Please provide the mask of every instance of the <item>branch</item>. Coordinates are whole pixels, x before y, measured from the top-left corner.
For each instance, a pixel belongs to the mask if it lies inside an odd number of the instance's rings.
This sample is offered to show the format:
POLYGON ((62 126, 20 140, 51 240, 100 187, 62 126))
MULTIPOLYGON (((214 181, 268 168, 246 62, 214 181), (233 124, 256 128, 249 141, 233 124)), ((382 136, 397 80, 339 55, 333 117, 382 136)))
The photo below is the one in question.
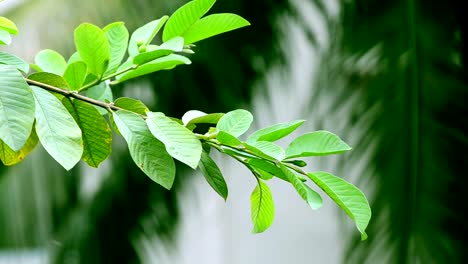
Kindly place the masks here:
POLYGON ((125 110, 121 108, 116 106, 111 103, 107 103, 103 102, 84 96, 80 94, 75 91, 72 91, 63 89, 43 83, 26 78, 25 77, 26 82, 30 85, 33 85, 44 89, 53 92, 60 94, 66 97, 69 97, 77 99, 106 109, 110 109, 116 111, 121 110, 125 110))

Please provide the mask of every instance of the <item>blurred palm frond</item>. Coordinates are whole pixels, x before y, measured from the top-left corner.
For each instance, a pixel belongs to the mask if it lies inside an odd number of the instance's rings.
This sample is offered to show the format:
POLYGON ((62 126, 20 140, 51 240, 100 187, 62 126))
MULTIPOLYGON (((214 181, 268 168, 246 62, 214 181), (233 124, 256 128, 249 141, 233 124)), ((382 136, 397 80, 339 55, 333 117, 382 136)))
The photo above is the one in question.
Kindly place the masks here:
POLYGON ((371 202, 373 217, 368 229, 369 240, 361 243, 355 238, 348 251, 345 263, 461 263, 467 260, 466 246, 468 231, 468 222, 463 213, 468 209, 463 189, 467 182, 467 154, 463 151, 468 145, 468 126, 466 122, 468 107, 465 102, 468 97, 467 81, 468 71, 467 28, 462 28, 462 20, 466 20, 466 11, 458 1, 432 2, 411 0, 407 1, 388 1, 357 0, 343 2, 341 43, 330 56, 330 60, 336 62, 331 67, 339 70, 330 74, 344 75, 344 87, 339 91, 336 102, 330 109, 340 111, 346 101, 351 102, 349 128, 349 137, 358 134, 354 151, 346 162, 345 170, 364 162, 368 165, 361 177, 373 191, 371 202), (368 161, 361 159, 367 154, 371 155, 368 161))

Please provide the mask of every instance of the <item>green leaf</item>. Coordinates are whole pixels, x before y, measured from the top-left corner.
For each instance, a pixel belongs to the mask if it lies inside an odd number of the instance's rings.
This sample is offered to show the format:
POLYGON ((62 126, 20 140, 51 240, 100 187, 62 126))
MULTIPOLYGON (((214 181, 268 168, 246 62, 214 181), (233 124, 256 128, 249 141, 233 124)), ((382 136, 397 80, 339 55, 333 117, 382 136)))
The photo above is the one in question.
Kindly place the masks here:
POLYGON ((97 110, 91 105, 79 100, 74 100, 71 102, 69 98, 63 98, 63 104, 71 114, 79 126, 82 132, 83 146, 83 153, 82 158, 89 166, 97 168, 101 162, 105 160, 111 154, 112 133, 107 122, 97 110))
POLYGON ((221 14, 216 14, 210 15, 201 19, 195 23, 182 35, 184 38, 184 44, 189 44, 197 42, 204 39, 230 31, 250 25, 248 21, 241 17, 234 14, 225 13, 221 14))
POLYGON ((171 54, 174 52, 179 52, 183 50, 184 41, 182 37, 175 37, 170 40, 164 43, 160 46, 156 48, 153 50, 141 53, 135 56, 133 60, 133 63, 137 65, 141 65, 154 60, 171 54))
POLYGON ((60 164, 67 170, 69 170, 75 166, 81 158, 83 151, 83 147, 82 134, 80 129, 70 114, 57 97, 39 87, 31 86, 36 102, 36 122, 35 126, 38 137, 41 143, 48 153, 60 164))
MULTIPOLYGON (((99 84, 94 86, 87 90, 86 91, 86 96, 99 101, 104 102, 112 102, 113 100, 113 96, 112 91, 108 84, 104 82, 102 82, 99 84)), ((93 106, 101 113, 99 114, 103 115, 108 114, 106 110, 100 107, 96 106, 93 106)))
POLYGON ((248 164, 256 169, 260 169, 261 170, 269 173, 285 181, 289 182, 288 178, 286 176, 280 168, 270 162, 263 160, 255 158, 249 158, 251 159, 247 159, 248 164))
POLYGON ((12 40, 11 37, 10 33, 7 32, 7 31, 0 28, 0 44, 3 45, 10 45, 12 40))
POLYGON ((31 132, 34 121, 35 106, 34 102, 34 98, 29 87, 20 72, 13 66, 0 64, 0 139, 10 147, 14 151, 19 151, 26 142, 31 132))
POLYGON ((282 138, 288 135, 302 125, 306 120, 297 120, 291 122, 285 123, 281 123, 265 128, 259 130, 250 135, 245 142, 251 143, 257 141, 268 141, 273 142, 282 138))
POLYGON ((128 47, 128 52, 130 57, 134 57, 139 54, 138 42, 141 41, 145 45, 149 45, 153 39, 168 19, 168 16, 164 16, 157 20, 152 21, 139 28, 135 30, 131 36, 130 41, 128 47))
POLYGON ((257 175, 259 177, 264 180, 269 180, 273 178, 275 176, 273 175, 268 172, 258 168, 253 168, 253 169, 257 175))
POLYGON ((183 64, 191 64, 191 61, 187 58, 180 55, 172 54, 167 56, 154 60, 148 63, 144 64, 133 70, 117 77, 118 82, 122 82, 134 78, 151 73, 162 70, 168 70, 173 68, 178 65, 183 64))
POLYGON ((311 173, 308 173, 309 178, 317 184, 338 206, 342 208, 345 212, 355 223, 362 236, 362 240, 366 240, 367 236, 365 230, 371 218, 371 210, 368 202, 364 194, 355 186, 338 177, 326 172, 315 172, 311 173))
POLYGON ((186 31, 194 24, 205 14, 208 12, 216 1, 217 0, 195 0, 190 2, 189 2, 178 9, 174 12, 167 22, 163 32, 163 40, 164 42, 174 37, 179 36, 183 37, 186 31))
POLYGON ((86 64, 82 61, 77 61, 68 65, 63 76, 66 81, 68 84, 71 90, 77 91, 82 87, 84 83, 86 78, 87 68, 86 64))
POLYGON ((52 73, 46 72, 37 72, 39 73, 34 73, 28 76, 28 79, 36 81, 56 87, 61 88, 69 91, 69 87, 67 82, 60 76, 52 73))
POLYGON ((182 125, 165 116, 163 113, 158 113, 148 112, 146 121, 151 132, 156 138, 163 142, 169 154, 176 159, 195 169, 196 169, 201 157, 202 147, 200 142, 196 136, 192 132, 182 125))
POLYGON ((12 150, 9 146, 2 141, 0 139, 0 159, 6 167, 7 166, 12 166, 24 160, 25 157, 34 149, 38 142, 38 139, 35 130, 32 130, 30 135, 27 141, 23 147, 18 151, 16 152, 12 150))
POLYGON ((162 49, 158 49, 148 52, 146 52, 136 55, 133 60, 133 64, 138 65, 142 65, 149 62, 159 58, 164 57, 173 53, 173 51, 172 50, 162 49))
POLYGON ((129 32, 125 26, 124 22, 115 22, 110 24, 103 28, 110 46, 110 59, 108 67, 105 73, 107 75, 114 73, 120 65, 125 54, 127 50, 129 38, 129 32))
POLYGON ((147 106, 142 102, 138 100, 131 98, 125 97, 121 97, 117 99, 116 99, 114 103, 114 105, 123 109, 142 115, 146 115, 146 114, 149 110, 147 106))
POLYGON ((104 82, 98 82, 98 77, 93 74, 92 74, 88 72, 85 79, 83 86, 84 84, 84 86, 93 84, 94 86, 96 83, 100 84, 104 82))
POLYGON ((290 143, 286 150, 286 158, 300 157, 315 156, 321 156, 333 154, 339 154, 352 149, 336 135, 330 132, 326 131, 317 131, 302 135, 297 138, 290 143))
POLYGON ((253 159, 257 158, 256 156, 249 154, 239 150, 228 148, 224 148, 224 147, 222 148, 224 153, 233 156, 238 156, 246 158, 253 158, 253 159))
POLYGON ((15 34, 14 35, 18 34, 18 29, 14 22, 13 22, 7 18, 2 16, 0 16, 0 29, 1 29, 11 34, 15 34))
POLYGON ((249 128, 253 120, 253 117, 251 113, 247 111, 242 109, 238 109, 227 113, 220 118, 217 124, 217 128, 221 131, 224 131, 236 137, 238 137, 245 133, 249 128))
POLYGON ((247 149, 260 156, 267 156, 267 158, 272 158, 276 160, 281 161, 285 156, 285 151, 279 146, 271 142, 265 141, 257 141, 250 144, 246 143, 244 143, 244 145, 247 149))
POLYGON ((173 184, 175 176, 175 165, 173 160, 166 150, 164 144, 154 137, 149 130, 144 120, 136 114, 123 110, 113 112, 113 118, 117 126, 127 143, 132 158, 137 166, 149 177, 154 181, 167 189, 171 188, 173 184))
POLYGON ((232 135, 226 132, 222 131, 218 131, 216 138, 221 144, 229 146, 238 146, 242 145, 242 142, 238 139, 232 135))
POLYGON ((166 41, 159 46, 160 49, 172 50, 174 52, 182 52, 184 48, 184 38, 179 36, 176 36, 166 41))
POLYGON ((280 168, 289 181, 293 186, 302 198, 308 203, 311 208, 315 210, 320 208, 323 204, 323 201, 321 197, 318 193, 314 191, 308 186, 299 179, 295 173, 291 171, 285 166, 281 164, 280 163, 280 168))
POLYGON ((67 62, 67 64, 70 64, 80 61, 84 62, 83 61, 80 56, 79 52, 74 52, 70 57, 67 62))
POLYGON ((56 74, 62 76, 67 66, 67 64, 65 60, 62 55, 57 52, 53 50, 47 49, 46 49, 37 53, 35 57, 35 63, 42 71, 56 74))
POLYGON ((200 164, 199 162, 199 167, 206 180, 211 187, 226 201, 228 194, 228 188, 224 178, 220 170, 216 164, 211 158, 208 153, 203 151, 201 155, 200 164))
POLYGON ((217 113, 207 114, 203 112, 196 110, 191 110, 189 111, 188 111, 183 115, 182 120, 185 126, 188 126, 192 124, 206 123, 207 124, 217 124, 218 120, 225 114, 223 113, 217 113))
POLYGON ((251 217, 253 225, 252 233, 259 233, 263 232, 270 227, 273 222, 274 218, 274 204, 271 193, 270 188, 259 179, 258 184, 251 194, 251 217))
POLYGON ((28 73, 29 71, 29 64, 20 58, 14 55, 8 53, 2 52, 0 52, 0 64, 5 64, 13 66, 17 67, 16 68, 24 73, 28 73))
POLYGON ((106 33, 103 30, 96 26, 88 23, 83 23, 77 28, 74 33, 75 43, 76 48, 82 60, 87 64, 89 72, 99 77, 105 72, 109 64, 110 60, 110 49, 109 42, 107 39, 106 33))

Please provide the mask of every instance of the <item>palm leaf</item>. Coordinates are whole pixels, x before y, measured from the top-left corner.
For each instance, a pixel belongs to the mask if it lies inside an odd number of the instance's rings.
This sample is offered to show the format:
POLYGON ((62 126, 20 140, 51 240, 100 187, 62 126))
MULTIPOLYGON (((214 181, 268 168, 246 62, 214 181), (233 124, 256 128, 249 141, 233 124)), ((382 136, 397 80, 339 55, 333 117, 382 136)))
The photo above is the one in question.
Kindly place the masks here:
MULTIPOLYGON (((350 263, 459 263, 467 257, 463 249, 468 229, 467 220, 462 214, 468 205, 458 202, 464 200, 462 187, 466 182, 466 154, 460 151, 468 146, 466 119, 462 117, 468 112, 468 108, 461 98, 468 98, 466 74, 466 50, 459 49, 461 42, 456 38, 459 25, 451 19, 459 7, 452 1, 427 6, 421 1, 379 1, 358 0, 343 3, 343 35, 340 49, 342 70, 346 75, 346 88, 340 91, 335 110, 349 98, 353 98, 349 126, 352 134, 360 133, 352 157, 345 163, 352 167, 367 154, 371 155, 361 179, 371 183, 374 194, 371 201, 373 218, 368 228, 369 239, 367 243, 359 243, 357 238, 352 242, 345 259, 350 263)), ((461 31, 462 36, 466 36, 467 31, 461 31)))

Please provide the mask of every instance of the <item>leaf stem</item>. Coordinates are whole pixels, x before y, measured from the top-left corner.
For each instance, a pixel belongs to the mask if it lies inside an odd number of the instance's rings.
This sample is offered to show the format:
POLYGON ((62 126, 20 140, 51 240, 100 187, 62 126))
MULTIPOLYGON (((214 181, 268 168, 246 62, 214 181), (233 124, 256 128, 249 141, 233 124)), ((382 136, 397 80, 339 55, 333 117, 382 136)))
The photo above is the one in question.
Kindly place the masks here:
POLYGON ((25 81, 30 85, 33 85, 49 91, 57 93, 69 98, 74 98, 91 104, 97 106, 107 109, 110 109, 115 111, 122 110, 124 110, 121 108, 116 106, 111 103, 107 103, 103 102, 84 96, 80 94, 75 91, 72 91, 63 89, 50 85, 40 82, 26 78, 25 77, 25 81))
POLYGON ((100 83, 100 79, 98 79, 96 80, 91 82, 86 85, 82 86, 84 87, 79 88, 79 91, 84 91, 100 83))
MULTIPOLYGON (((256 177, 258 177, 254 171, 248 163, 241 159, 237 156, 226 153, 222 147, 226 147, 232 151, 237 151, 239 156, 246 158, 252 158, 251 155, 258 159, 264 160, 273 164, 276 166, 280 163, 292 170, 300 174, 308 177, 308 174, 300 168, 295 165, 286 162, 282 162, 277 160, 268 159, 262 156, 259 156, 253 152, 249 151, 249 150, 237 147, 230 146, 217 143, 212 140, 207 140, 203 138, 205 142, 216 149, 220 152, 228 155, 232 157, 240 162, 249 168, 253 172, 256 177)), ((306 179, 299 176, 301 181, 306 181, 306 179)))
POLYGON ((123 69, 112 74, 106 76, 101 79, 104 80, 108 80, 117 76, 124 73, 129 71, 132 70, 136 69, 139 66, 135 64, 131 66, 123 69))
MULTIPOLYGON (((140 66, 135 64, 131 66, 123 69, 112 74, 108 75, 104 77, 99 78, 88 84, 83 86, 78 90, 80 91, 84 91, 102 82, 103 81, 108 80, 117 76, 124 73, 137 68, 138 66, 140 66)), ((120 83, 115 81, 110 83, 113 85, 120 83)))

